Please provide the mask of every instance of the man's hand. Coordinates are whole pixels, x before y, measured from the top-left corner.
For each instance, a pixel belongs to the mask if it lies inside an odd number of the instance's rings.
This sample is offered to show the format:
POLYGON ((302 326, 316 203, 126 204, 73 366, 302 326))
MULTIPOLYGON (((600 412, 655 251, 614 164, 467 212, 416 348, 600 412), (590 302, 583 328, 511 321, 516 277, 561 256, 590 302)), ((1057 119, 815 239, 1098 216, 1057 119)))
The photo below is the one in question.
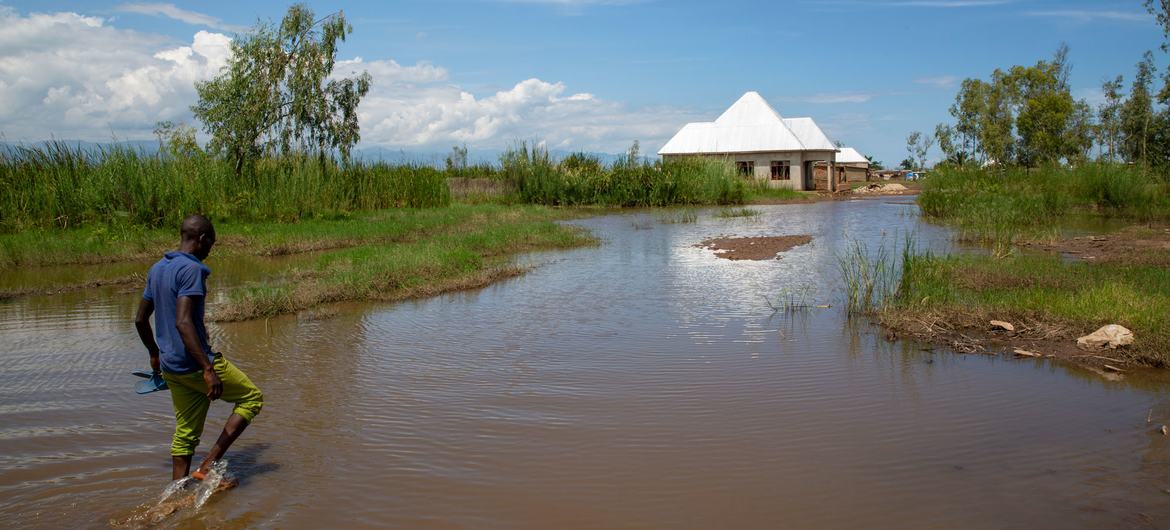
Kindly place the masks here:
POLYGON ((207 397, 213 401, 219 398, 222 394, 223 388, 220 380, 212 367, 209 367, 203 370, 203 377, 208 389, 207 397))

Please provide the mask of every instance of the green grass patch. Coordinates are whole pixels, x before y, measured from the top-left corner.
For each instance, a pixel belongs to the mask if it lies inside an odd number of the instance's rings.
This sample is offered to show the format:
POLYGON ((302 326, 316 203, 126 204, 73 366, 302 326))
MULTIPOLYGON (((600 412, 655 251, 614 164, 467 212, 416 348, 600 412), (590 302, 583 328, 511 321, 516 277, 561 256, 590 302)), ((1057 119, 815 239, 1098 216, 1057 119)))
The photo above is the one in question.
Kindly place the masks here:
POLYGON ((750 208, 724 208, 717 212, 715 217, 725 218, 755 217, 761 215, 763 211, 750 208))
MULTIPOLYGON (((481 224, 561 220, 581 215, 580 211, 548 208, 543 206, 484 204, 455 204, 440 208, 400 208, 350 214, 343 218, 309 219, 291 223, 226 221, 216 223, 219 241, 214 251, 217 256, 246 255, 272 256, 358 246, 363 244, 414 241, 432 236, 472 229, 481 224)), ((84 264, 150 259, 176 247, 178 242, 177 229, 146 228, 123 225, 92 225, 74 229, 32 229, 13 234, 0 234, 0 270, 22 266, 84 264)))
POLYGON ((282 278, 234 290, 228 294, 229 301, 212 308, 212 318, 221 321, 246 320, 296 312, 331 302, 366 300, 395 300, 436 295, 443 292, 480 287, 495 281, 520 274, 524 270, 510 264, 510 258, 520 252, 577 247, 596 243, 596 239, 579 229, 541 220, 494 219, 484 221, 459 232, 436 235, 423 240, 379 245, 368 245, 326 253, 308 267, 291 271, 282 278))
POLYGON ((753 179, 747 182, 746 203, 761 203, 778 202, 801 201, 810 199, 808 194, 790 188, 780 187, 771 187, 768 180, 757 179, 753 179))
POLYGON ((585 154, 572 155, 559 162, 555 161, 543 147, 522 145, 501 155, 502 177, 515 185, 522 202, 551 205, 594 205, 628 207, 691 205, 742 204, 745 200, 747 185, 744 179, 738 176, 733 165, 729 161, 705 158, 691 158, 663 161, 650 161, 638 158, 633 150, 630 156, 607 166, 595 157, 585 154))
POLYGON ((237 176, 231 162, 198 152, 179 156, 163 153, 150 154, 129 148, 113 148, 93 152, 61 143, 42 145, 0 150, 0 218, 0 233, 15 233, 32 229, 66 229, 91 226, 177 227, 184 216, 201 212, 216 221, 251 222, 343 218, 354 212, 397 207, 432 207, 448 205, 451 197, 443 173, 431 167, 387 164, 381 162, 341 164, 331 159, 303 156, 260 159, 237 176))
POLYGON ((1170 186, 1166 178, 1138 167, 1115 164, 1088 164, 1075 168, 1013 168, 1009 169, 941 168, 931 172, 924 182, 917 200, 926 216, 945 221, 957 227, 963 240, 993 244, 997 254, 1006 254, 1020 238, 1051 238, 1059 221, 1073 211, 1138 220, 1170 220, 1170 186))
POLYGON ((1021 255, 998 259, 987 256, 962 255, 942 257, 916 254, 905 261, 900 289, 894 304, 895 308, 921 313, 936 310, 993 314, 1004 320, 1029 318, 1051 323, 1067 324, 1086 334, 1105 324, 1120 324, 1134 331, 1136 337, 1133 352, 1140 360, 1153 365, 1164 365, 1170 352, 1170 329, 1166 325, 1166 315, 1170 314, 1170 270, 1160 267, 1106 264, 1069 263, 1053 256, 1021 255))

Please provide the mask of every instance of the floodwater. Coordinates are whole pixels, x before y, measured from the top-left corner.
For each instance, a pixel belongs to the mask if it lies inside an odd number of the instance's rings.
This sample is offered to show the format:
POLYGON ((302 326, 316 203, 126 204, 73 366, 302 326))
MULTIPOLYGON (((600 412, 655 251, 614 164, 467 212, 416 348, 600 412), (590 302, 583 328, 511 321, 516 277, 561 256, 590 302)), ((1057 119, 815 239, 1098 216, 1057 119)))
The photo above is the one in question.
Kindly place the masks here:
MULTIPOLYGON (((1051 362, 924 351, 922 345, 885 341, 880 330, 844 318, 835 256, 856 240, 872 247, 914 233, 919 245, 945 252, 951 243, 946 230, 919 223, 915 205, 879 199, 760 207, 760 217, 726 219, 706 209, 695 223, 663 224, 661 211, 609 216, 578 221, 605 240, 601 247, 524 256, 539 267, 522 277, 476 291, 399 304, 349 304, 327 319, 288 317, 212 327, 213 342, 265 391, 266 407, 228 457, 241 486, 212 497, 201 510, 183 510, 162 522, 164 527, 283 528, 354 527, 427 528, 1081 528, 1170 526, 1170 439, 1155 431, 1170 420, 1170 401, 1164 384, 1137 376, 1118 383, 1051 362), (692 245, 714 235, 813 235, 813 241, 771 261, 726 261, 692 245), (783 298, 834 306, 791 313, 769 309, 783 298)), ((134 515, 157 500, 169 480, 168 442, 173 424, 168 394, 135 395, 130 371, 147 365, 130 319, 141 288, 135 284, 0 302, 0 518, 6 527, 101 527, 134 515)), ((217 261, 213 254, 211 287, 223 289, 272 270, 249 261, 217 261)), ((215 404, 203 442, 209 445, 231 408, 215 404)))

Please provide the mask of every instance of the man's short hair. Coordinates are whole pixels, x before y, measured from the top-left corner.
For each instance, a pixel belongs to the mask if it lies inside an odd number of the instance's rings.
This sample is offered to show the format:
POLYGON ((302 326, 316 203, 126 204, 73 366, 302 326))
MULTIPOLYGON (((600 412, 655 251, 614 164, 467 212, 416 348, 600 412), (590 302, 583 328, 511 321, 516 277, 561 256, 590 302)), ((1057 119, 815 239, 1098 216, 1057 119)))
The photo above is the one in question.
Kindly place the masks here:
POLYGON ((197 215, 191 215, 185 218, 182 223, 180 232, 182 241, 197 240, 204 235, 214 235, 214 228, 210 220, 204 216, 196 214, 197 215))

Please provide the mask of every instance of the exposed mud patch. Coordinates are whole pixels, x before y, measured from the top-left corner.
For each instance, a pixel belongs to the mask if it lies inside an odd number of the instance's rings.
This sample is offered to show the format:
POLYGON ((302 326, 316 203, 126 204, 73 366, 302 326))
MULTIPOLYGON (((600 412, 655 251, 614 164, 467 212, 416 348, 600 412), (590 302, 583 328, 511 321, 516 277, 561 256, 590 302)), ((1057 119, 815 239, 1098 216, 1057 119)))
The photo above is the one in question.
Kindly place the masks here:
POLYGON ((1121 379, 1126 370, 1163 366, 1160 359, 1131 348, 1105 349, 1083 349, 1077 346, 1076 338, 1089 332, 1070 324, 1058 323, 1020 314, 1007 317, 980 311, 944 309, 922 312, 891 309, 878 315, 878 321, 886 330, 886 340, 908 338, 937 345, 959 354, 977 354, 1010 357, 1022 359, 1043 358, 1073 363, 1111 380, 1121 379), (998 316, 1007 319, 1015 328, 1011 331, 997 328, 989 323, 998 316))
POLYGON ((795 247, 811 242, 812 237, 807 235, 793 235, 789 236, 731 237, 719 237, 705 240, 695 246, 713 250, 718 257, 733 260, 763 260, 778 259, 778 254, 789 250, 795 247))
POLYGON ((1105 263, 1165 267, 1170 269, 1170 227, 1131 226, 1109 234, 1077 237, 1052 241, 1030 241, 1022 243, 1021 247, 1051 252, 1058 252, 1072 259, 1093 263, 1105 263))

